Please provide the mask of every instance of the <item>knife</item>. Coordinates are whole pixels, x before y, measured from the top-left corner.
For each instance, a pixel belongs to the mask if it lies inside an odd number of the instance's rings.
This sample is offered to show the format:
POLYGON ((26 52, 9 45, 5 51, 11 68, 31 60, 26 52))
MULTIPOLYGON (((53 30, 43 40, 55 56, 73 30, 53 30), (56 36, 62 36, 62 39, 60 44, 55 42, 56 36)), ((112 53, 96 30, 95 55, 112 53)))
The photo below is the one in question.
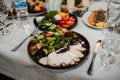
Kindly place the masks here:
POLYGON ((92 60, 89 67, 87 72, 89 76, 90 74, 92 77, 93 73, 93 69, 95 58, 100 46, 101 46, 102 41, 100 40, 98 40, 95 45, 94 51, 93 54, 92 60))

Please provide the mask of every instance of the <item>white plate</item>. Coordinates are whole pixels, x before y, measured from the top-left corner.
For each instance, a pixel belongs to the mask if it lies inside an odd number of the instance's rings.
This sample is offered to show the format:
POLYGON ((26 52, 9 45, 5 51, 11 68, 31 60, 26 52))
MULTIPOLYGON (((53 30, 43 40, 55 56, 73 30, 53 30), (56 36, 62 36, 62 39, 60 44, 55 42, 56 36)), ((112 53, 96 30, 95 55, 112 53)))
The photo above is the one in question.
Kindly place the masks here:
POLYGON ((88 18, 92 12, 90 11, 89 11, 85 13, 82 17, 83 22, 88 26, 91 28, 96 29, 103 29, 101 27, 97 27, 90 24, 89 25, 88 18))

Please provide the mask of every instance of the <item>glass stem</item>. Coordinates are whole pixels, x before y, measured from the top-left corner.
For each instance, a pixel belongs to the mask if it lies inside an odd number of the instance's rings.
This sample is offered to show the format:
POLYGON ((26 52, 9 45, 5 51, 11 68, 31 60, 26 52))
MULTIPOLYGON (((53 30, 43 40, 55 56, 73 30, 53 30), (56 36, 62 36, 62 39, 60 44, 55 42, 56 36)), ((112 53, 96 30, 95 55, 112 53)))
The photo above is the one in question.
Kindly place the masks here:
POLYGON ((8 31, 6 28, 6 24, 5 26, 4 22, 2 22, 3 26, 3 31, 2 29, 3 35, 6 35, 8 31))

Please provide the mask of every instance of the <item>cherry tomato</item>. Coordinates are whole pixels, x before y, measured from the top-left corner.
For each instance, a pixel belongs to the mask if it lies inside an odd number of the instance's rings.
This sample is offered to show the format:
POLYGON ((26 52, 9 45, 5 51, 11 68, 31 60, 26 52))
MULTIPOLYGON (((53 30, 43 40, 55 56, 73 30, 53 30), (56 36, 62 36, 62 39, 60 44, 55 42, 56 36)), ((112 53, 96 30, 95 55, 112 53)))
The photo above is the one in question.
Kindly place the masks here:
POLYGON ((62 27, 59 25, 57 25, 57 29, 60 29, 62 27))
POLYGON ((71 16, 70 18, 69 16, 69 20, 75 22, 76 19, 75 18, 71 16))
POLYGON ((69 28, 70 26, 66 24, 62 24, 64 25, 60 25, 65 28, 69 28))
POLYGON ((72 34, 72 30, 68 30, 67 32, 68 34, 72 34))
POLYGON ((53 34, 47 33, 46 32, 45 37, 52 37, 53 34))
POLYGON ((30 45, 28 48, 28 50, 33 51, 37 49, 37 46, 35 45, 30 45))
POLYGON ((64 22, 66 21, 61 20, 57 22, 61 25, 66 23, 64 22))
POLYGON ((75 23, 72 21, 67 21, 66 23, 67 25, 71 26, 75 23))

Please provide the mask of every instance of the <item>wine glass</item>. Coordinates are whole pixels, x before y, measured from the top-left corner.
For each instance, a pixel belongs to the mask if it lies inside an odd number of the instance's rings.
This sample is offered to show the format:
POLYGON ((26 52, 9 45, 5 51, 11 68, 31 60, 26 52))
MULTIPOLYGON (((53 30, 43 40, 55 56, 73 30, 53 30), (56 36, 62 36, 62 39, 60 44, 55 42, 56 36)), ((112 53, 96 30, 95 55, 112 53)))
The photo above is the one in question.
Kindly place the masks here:
POLYGON ((15 6, 16 4, 15 8, 17 11, 17 16, 16 14, 17 20, 17 22, 16 23, 20 31, 21 30, 25 30, 25 32, 29 33, 30 25, 31 27, 30 18, 29 19, 30 16, 28 12, 27 5, 26 7, 27 3, 26 1, 20 2, 14 1, 15 6), (20 6, 23 2, 24 4, 24 6, 20 6), (19 7, 16 7, 17 6, 19 7))
POLYGON ((104 41, 103 39, 101 50, 98 52, 102 55, 100 55, 101 63, 101 69, 106 71, 110 70, 111 67, 110 64, 114 63, 115 59, 115 55, 114 51, 115 47, 115 42, 114 44, 115 41, 113 33, 115 24, 111 19, 110 14, 110 8, 109 7, 111 0, 108 2, 106 14, 105 17, 106 17, 104 21, 105 24, 107 21, 107 25, 102 24, 104 25, 103 26, 102 30, 104 37, 104 41))
POLYGON ((103 28, 102 32, 103 30, 104 39, 103 39, 101 48, 98 53, 99 54, 100 52, 101 65, 101 69, 105 71, 109 71, 111 68, 111 63, 112 65, 115 61, 115 53, 114 52, 115 46, 114 42, 115 40, 113 36, 114 36, 113 33, 113 26, 110 25, 108 20, 108 25, 103 27, 103 28))
POLYGON ((0 28, 1 32, 0 30, 0 36, 6 36, 9 32, 8 28, 7 30, 6 28, 5 21, 8 15, 8 10, 7 6, 3 3, 0 7, 0 25, 1 23, 0 28))
POLYGON ((110 64, 114 62, 115 60, 115 55, 119 53, 120 53, 120 17, 119 19, 120 15, 120 10, 119 12, 120 8, 120 1, 118 0, 109 0, 107 8, 107 11, 106 20, 108 23, 107 27, 103 27, 104 40, 102 41, 104 42, 103 49, 105 49, 105 52, 103 53, 107 53, 107 56, 106 54, 103 56, 101 56, 101 58, 103 65, 102 63, 102 68, 108 70, 110 69, 110 64), (107 63, 106 61, 107 59, 107 63))
POLYGON ((46 0, 45 3, 45 7, 46 7, 48 12, 54 10, 61 11, 61 8, 62 0, 53 0, 49 1, 51 0, 46 0))
POLYGON ((106 39, 110 42, 108 43, 113 43, 111 45, 113 46, 110 46, 110 48, 115 54, 119 53, 120 49, 119 50, 120 46, 119 47, 120 43, 120 37, 119 39, 120 35, 120 17, 119 19, 120 15, 120 10, 119 12, 120 8, 120 1, 114 0, 110 0, 108 3, 107 9, 107 13, 106 20, 107 20, 109 24, 107 25, 110 26, 105 28, 104 26, 103 29, 103 33, 105 36, 104 37, 106 41, 106 39), (107 32, 106 30, 107 29, 107 32))
POLYGON ((103 29, 102 29, 104 37, 104 39, 103 39, 101 48, 98 54, 100 53, 101 65, 101 69, 105 71, 109 71, 111 68, 110 64, 113 64, 115 60, 115 55, 113 49, 114 51, 114 44, 113 31, 113 25, 112 27, 109 23, 109 21, 106 22, 108 22, 107 26, 104 26, 103 24, 103 29))
POLYGON ((102 45, 99 51, 98 50, 98 54, 100 54, 101 63, 101 67, 100 68, 105 71, 109 71, 111 68, 111 63, 112 65, 115 61, 115 57, 114 52, 110 49, 111 48, 107 46, 111 46, 109 42, 109 44, 104 40, 103 39, 102 45))

